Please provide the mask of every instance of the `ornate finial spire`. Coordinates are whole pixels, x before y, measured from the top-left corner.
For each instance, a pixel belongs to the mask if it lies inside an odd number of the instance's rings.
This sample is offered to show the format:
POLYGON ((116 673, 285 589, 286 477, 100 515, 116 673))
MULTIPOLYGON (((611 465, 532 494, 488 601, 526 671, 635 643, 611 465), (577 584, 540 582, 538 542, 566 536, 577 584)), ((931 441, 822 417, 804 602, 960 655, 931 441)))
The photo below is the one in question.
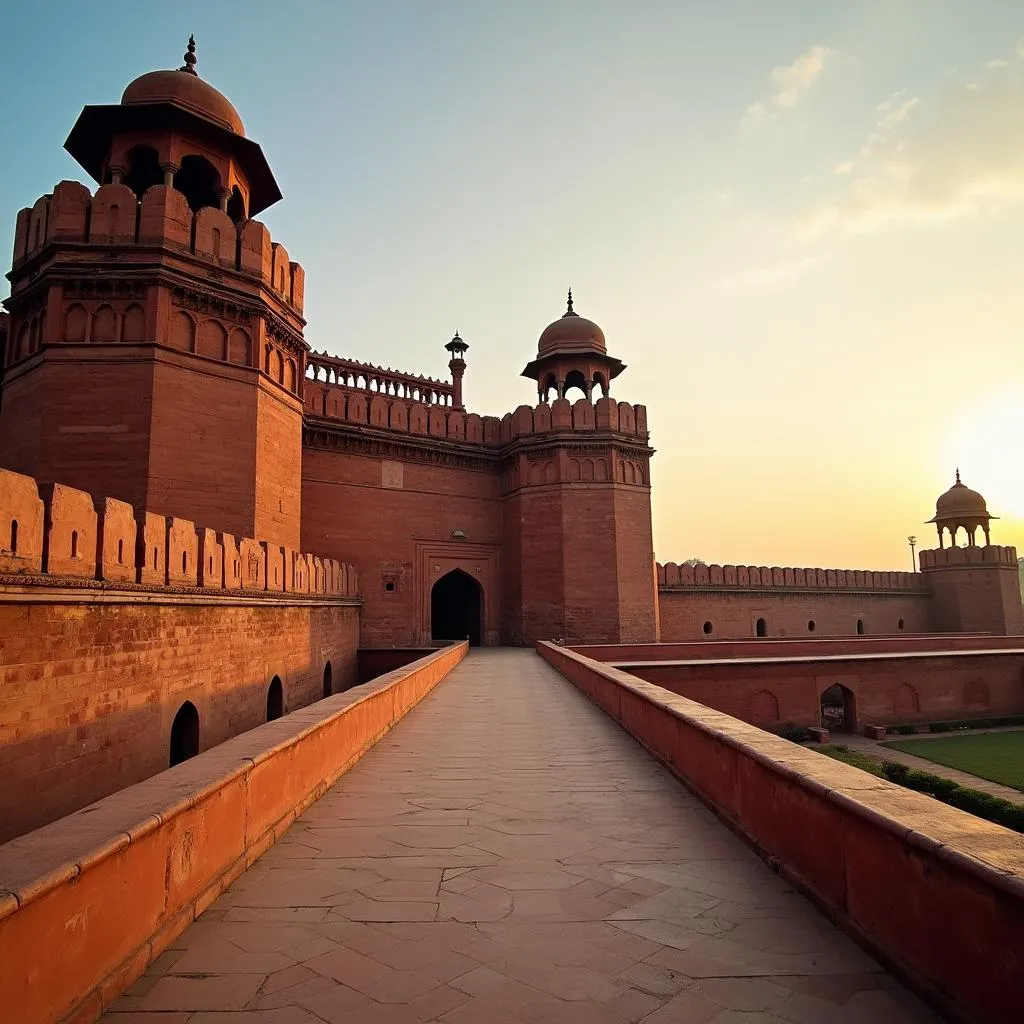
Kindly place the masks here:
POLYGON ((566 315, 574 315, 572 293, 571 286, 568 290, 567 308, 566 315))
POLYGON ((955 481, 957 485, 961 484, 959 469, 957 466, 956 471, 956 479, 955 481))
POLYGON ((184 56, 184 66, 178 70, 198 76, 195 67, 197 60, 195 53, 196 48, 194 36, 190 34, 187 47, 187 51, 184 56))

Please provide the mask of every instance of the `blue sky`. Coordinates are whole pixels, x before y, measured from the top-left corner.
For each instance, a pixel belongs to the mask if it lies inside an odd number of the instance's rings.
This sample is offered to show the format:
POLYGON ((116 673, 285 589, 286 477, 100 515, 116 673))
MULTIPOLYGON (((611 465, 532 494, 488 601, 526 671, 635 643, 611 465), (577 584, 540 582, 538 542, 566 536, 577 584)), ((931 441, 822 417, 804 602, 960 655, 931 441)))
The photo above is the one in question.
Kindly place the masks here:
POLYGON ((900 0, 711 2, 327 3, 250 3, 20 5, 6 15, 0 127, 7 145, 0 163, 1 235, 9 243, 16 211, 63 178, 84 176, 60 147, 83 104, 116 102, 127 81, 150 69, 179 66, 188 32, 196 34, 200 74, 230 97, 271 163, 286 198, 263 217, 307 272, 307 337, 315 348, 433 375, 446 374, 443 345, 457 327, 470 344, 466 400, 475 411, 499 414, 533 398, 532 383, 518 377, 545 323, 561 314, 567 285, 629 368, 617 382, 617 397, 647 404, 653 434, 656 542, 659 558, 902 568, 908 532, 925 539, 933 498, 951 482, 954 462, 1003 517, 994 539, 1024 543, 1024 473, 1009 456, 1024 425, 1024 286, 1024 7, 1007 1, 900 0))

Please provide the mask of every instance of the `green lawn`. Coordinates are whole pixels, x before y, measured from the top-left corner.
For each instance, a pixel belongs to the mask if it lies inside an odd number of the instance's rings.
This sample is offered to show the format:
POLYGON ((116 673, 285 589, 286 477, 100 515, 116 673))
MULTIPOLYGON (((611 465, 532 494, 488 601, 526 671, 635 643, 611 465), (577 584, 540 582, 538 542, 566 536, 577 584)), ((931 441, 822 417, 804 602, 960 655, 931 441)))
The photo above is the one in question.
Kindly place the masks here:
POLYGON ((953 736, 934 739, 916 739, 887 742, 881 745, 912 754, 929 761, 956 769, 1024 792, 1024 730, 1018 731, 953 736))

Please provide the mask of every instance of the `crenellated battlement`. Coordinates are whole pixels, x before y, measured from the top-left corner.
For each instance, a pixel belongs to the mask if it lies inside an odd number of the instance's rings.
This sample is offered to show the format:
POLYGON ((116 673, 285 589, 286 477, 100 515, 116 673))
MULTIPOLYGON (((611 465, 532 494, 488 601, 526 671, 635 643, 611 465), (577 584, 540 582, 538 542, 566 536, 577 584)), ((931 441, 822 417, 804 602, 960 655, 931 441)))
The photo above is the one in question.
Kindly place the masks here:
POLYGON ((925 588, 920 574, 901 572, 880 572, 863 570, 723 565, 681 565, 671 562, 657 565, 658 586, 665 589, 708 588, 795 590, 920 590, 925 588))
POLYGON ((121 184, 101 185, 94 194, 82 183, 65 180, 56 185, 52 193, 39 198, 32 208, 21 209, 17 217, 13 258, 12 295, 27 284, 27 278, 16 272, 51 245, 158 246, 193 256, 220 268, 249 277, 271 291, 301 317, 303 311, 305 270, 290 258, 284 246, 273 241, 268 228, 258 220, 245 220, 235 223, 225 211, 207 206, 193 213, 183 193, 161 184, 150 187, 139 200, 128 186, 121 184))
POLYGON ((649 438, 646 407, 601 397, 595 404, 582 397, 574 403, 561 399, 531 407, 524 404, 501 418, 459 411, 435 404, 424 404, 423 400, 340 386, 307 379, 305 383, 305 410, 307 415, 335 421, 491 448, 500 448, 520 439, 564 432, 612 432, 629 436, 645 443, 649 438))
POLYGON ((183 519, 137 510, 123 501, 97 497, 59 483, 38 484, 33 478, 0 469, 0 575, 64 578, 100 581, 115 585, 302 594, 318 594, 355 597, 359 595, 359 579, 354 566, 300 552, 265 541, 218 532, 183 519))
POLYGON ((990 565, 1002 565, 1017 568, 1017 552, 1014 546, 986 545, 982 546, 954 547, 926 550, 921 550, 918 555, 921 572, 955 566, 990 565))
POLYGON ((307 355, 307 380, 325 384, 329 386, 364 392, 369 395, 380 394, 389 397, 401 398, 411 401, 450 407, 454 405, 455 391, 452 382, 386 369, 375 365, 332 356, 325 352, 312 352, 307 355))

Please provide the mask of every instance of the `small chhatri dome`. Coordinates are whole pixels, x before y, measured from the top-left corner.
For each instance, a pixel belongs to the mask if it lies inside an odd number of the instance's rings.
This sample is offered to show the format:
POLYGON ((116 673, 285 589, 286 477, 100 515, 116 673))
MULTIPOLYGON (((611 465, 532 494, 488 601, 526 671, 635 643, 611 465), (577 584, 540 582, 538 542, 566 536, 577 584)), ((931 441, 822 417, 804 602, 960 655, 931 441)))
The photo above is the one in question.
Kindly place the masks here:
POLYGON ((936 514, 935 519, 966 518, 995 518, 989 516, 985 499, 980 493, 962 484, 958 467, 954 485, 941 495, 936 502, 936 514))
POLYGON ((589 319, 582 317, 574 311, 571 288, 569 289, 566 313, 562 317, 548 325, 540 336, 538 344, 538 357, 559 353, 573 354, 578 353, 593 353, 606 354, 606 343, 604 334, 600 327, 589 319))
POLYGON ((149 72, 132 81, 124 91, 121 100, 122 105, 167 103, 181 108, 244 137, 245 129, 238 112, 224 95, 200 78, 195 68, 196 62, 194 37, 190 36, 183 67, 176 71, 167 70, 149 72))

